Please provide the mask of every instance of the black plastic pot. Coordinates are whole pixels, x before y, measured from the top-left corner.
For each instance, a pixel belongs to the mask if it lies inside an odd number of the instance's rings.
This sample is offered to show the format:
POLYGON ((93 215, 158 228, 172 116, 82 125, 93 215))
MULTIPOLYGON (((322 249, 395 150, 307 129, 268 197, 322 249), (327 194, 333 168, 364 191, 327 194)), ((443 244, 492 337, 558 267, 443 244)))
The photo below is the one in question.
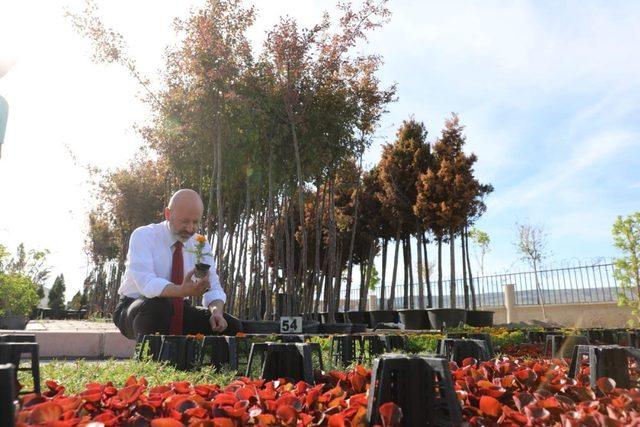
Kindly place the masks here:
MULTIPOLYGON (((345 320, 345 316, 344 312, 335 312, 334 314, 334 318, 335 322, 333 323, 346 323, 345 320)), ((320 315, 320 319, 321 323, 325 324, 328 323, 328 313, 326 312, 321 312, 320 315)))
POLYGON ((415 309, 402 309, 398 310, 400 323, 404 324, 404 329, 415 330, 419 330, 430 329, 431 327, 427 310, 415 309))
POLYGON ((457 327, 461 324, 465 324, 466 320, 467 311, 464 309, 440 308, 427 309, 430 324, 433 329, 443 329, 443 327, 457 327))
POLYGON ((196 269, 195 274, 196 277, 201 278, 205 277, 210 268, 210 265, 205 263, 199 263, 195 264, 196 269))
POLYGON ((492 311, 471 310, 467 310, 466 324, 470 326, 479 327, 489 327, 493 326, 493 318, 494 312, 492 311))
POLYGON ((365 311, 349 311, 345 313, 347 318, 350 323, 357 324, 366 324, 370 328, 372 327, 370 322, 371 320, 369 314, 369 312, 365 311))
POLYGON ((280 326, 278 322, 272 321, 262 321, 246 320, 242 320, 243 329, 242 332, 249 334, 271 334, 280 332, 280 326))
POLYGON ((26 329, 26 326, 30 319, 27 316, 19 314, 20 315, 7 315, 0 317, 0 329, 17 330, 22 330, 26 329))
POLYGON ((318 333, 323 334, 344 334, 361 333, 366 331, 367 325, 365 324, 333 323, 335 324, 320 324, 318 329, 318 333))
POLYGON ((374 328, 380 323, 398 323, 399 319, 398 312, 394 310, 375 310, 369 312, 369 324, 374 328))
POLYGON ((320 322, 316 321, 304 321, 303 323, 302 332, 305 334, 317 334, 320 326, 320 322))

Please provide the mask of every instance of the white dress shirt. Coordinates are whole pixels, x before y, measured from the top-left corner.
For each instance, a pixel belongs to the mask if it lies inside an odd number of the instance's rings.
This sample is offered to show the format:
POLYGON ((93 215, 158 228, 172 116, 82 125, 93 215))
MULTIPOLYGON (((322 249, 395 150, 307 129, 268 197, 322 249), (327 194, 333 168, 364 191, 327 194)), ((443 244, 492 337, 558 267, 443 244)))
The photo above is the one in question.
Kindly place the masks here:
MULTIPOLYGON (((133 298, 144 296, 148 298, 158 297, 167 284, 171 284, 172 262, 174 244, 177 240, 170 231, 168 221, 142 226, 134 230, 130 238, 125 272, 118 293, 133 298)), ((204 255, 201 262, 211 265, 209 277, 211 286, 209 291, 203 294, 203 306, 208 307, 211 302, 215 300, 226 302, 226 295, 220 284, 216 271, 215 262, 211 256, 204 255)), ((185 242, 183 247, 184 275, 195 268, 195 254, 188 251, 195 249, 195 234, 185 242)), ((211 252, 211 247, 206 241, 203 252, 211 252)))

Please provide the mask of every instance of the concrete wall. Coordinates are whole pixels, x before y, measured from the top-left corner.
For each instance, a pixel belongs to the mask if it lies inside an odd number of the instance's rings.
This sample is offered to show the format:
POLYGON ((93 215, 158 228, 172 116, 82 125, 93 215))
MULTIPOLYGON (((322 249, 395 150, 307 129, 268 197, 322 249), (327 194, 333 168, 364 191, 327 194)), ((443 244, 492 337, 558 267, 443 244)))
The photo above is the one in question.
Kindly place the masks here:
MULTIPOLYGON (((624 327, 628 326, 626 322, 631 318, 631 309, 627 307, 618 307, 615 302, 608 302, 606 303, 564 304, 545 305, 545 310, 548 322, 554 322, 567 327, 624 327)), ((516 318, 511 321, 518 322, 535 320, 542 321, 542 314, 540 306, 528 306, 516 305, 515 310, 516 318)), ((506 323, 506 307, 497 307, 491 308, 487 307, 486 310, 494 311, 494 324, 499 324, 506 323)))

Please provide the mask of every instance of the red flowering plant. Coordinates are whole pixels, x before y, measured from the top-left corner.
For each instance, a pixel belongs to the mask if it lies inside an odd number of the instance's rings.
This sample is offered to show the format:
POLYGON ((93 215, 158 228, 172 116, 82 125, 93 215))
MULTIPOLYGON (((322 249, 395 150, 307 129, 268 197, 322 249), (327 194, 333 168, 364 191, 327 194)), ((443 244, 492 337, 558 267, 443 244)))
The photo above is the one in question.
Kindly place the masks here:
MULTIPOLYGON (((149 388, 146 379, 132 376, 127 380, 123 388, 118 389, 110 383, 87 383, 85 390, 74 396, 65 396, 64 387, 52 381, 46 383, 48 390, 41 395, 30 394, 23 397, 17 421, 17 427, 44 425, 68 427, 95 425, 114 426, 129 426, 148 425, 156 427, 190 426, 205 427, 234 427, 247 425, 264 426, 366 426, 367 389, 370 381, 370 371, 359 366, 347 373, 332 371, 321 377, 327 382, 312 386, 304 382, 291 383, 285 380, 267 381, 260 379, 239 378, 224 386, 209 384, 193 385, 185 381, 149 388)), ((399 426, 401 411, 393 403, 380 408, 384 426, 399 426)))

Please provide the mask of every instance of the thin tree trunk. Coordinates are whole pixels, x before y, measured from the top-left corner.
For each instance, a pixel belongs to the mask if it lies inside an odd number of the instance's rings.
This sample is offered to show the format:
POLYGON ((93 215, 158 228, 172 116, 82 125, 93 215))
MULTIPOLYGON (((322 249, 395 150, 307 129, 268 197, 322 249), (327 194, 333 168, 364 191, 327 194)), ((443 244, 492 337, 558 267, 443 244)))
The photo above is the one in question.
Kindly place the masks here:
MULTIPOLYGON (((268 191, 267 210, 265 218, 264 232, 265 240, 263 271, 263 290, 265 297, 265 311, 263 320, 268 320, 271 313, 271 295, 269 291, 271 287, 269 284, 269 260, 271 255, 270 251, 271 247, 268 237, 271 233, 272 224, 273 202, 273 187, 272 170, 273 158, 271 144, 269 148, 268 177, 268 191)), ((274 269, 276 269, 278 265, 274 264, 274 269)), ((275 240, 275 232, 273 234, 275 240)))
POLYGON ((382 255, 382 269, 380 295, 380 301, 379 306, 381 310, 385 310, 385 304, 386 282, 387 260, 388 240, 383 238, 382 255))
MULTIPOLYGON (((290 126, 292 134, 292 138, 294 143, 294 150, 296 162, 298 203, 299 209, 299 222, 302 232, 302 243, 301 266, 301 271, 306 273, 307 269, 307 231, 305 226, 303 192, 303 183, 301 162, 299 149, 299 145, 295 123, 293 115, 293 111, 290 106, 289 110, 290 126)), ((303 274, 301 280, 305 280, 306 274, 303 274)))
POLYGON ((334 315, 335 311, 334 297, 333 296, 331 282, 335 275, 335 270, 338 270, 336 255, 336 250, 337 238, 336 233, 335 210, 334 196, 335 192, 335 178, 332 177, 332 180, 330 185, 329 206, 329 238, 328 285, 326 289, 325 299, 328 301, 328 319, 330 323, 334 323, 335 319, 334 315))
POLYGON ((470 306, 470 302, 469 289, 467 279, 467 270, 465 257, 466 255, 464 239, 464 231, 461 235, 461 250, 463 282, 464 301, 465 307, 468 310, 470 306))
MULTIPOLYGON (((316 202, 316 219, 315 242, 314 267, 313 282, 316 289, 316 301, 314 305, 315 309, 314 310, 317 314, 319 303, 319 299, 322 281, 320 279, 321 271, 323 270, 320 265, 320 254, 322 234, 322 224, 324 215, 326 196, 327 181, 325 180, 322 193, 320 195, 320 189, 317 187, 316 202), (321 204, 319 198, 321 195, 321 204)), ((325 262, 327 257, 325 255, 325 262)))
POLYGON ((427 239, 424 232, 422 234, 422 242, 424 254, 425 278, 425 282, 427 290, 427 299, 429 308, 433 307, 433 301, 432 290, 430 286, 430 267, 428 257, 427 248, 428 242, 427 244, 427 239))
POLYGON ((464 232, 465 250, 466 256, 467 270, 469 282, 471 297, 472 310, 477 310, 476 301, 476 295, 471 266, 470 262, 469 249, 468 234, 468 230, 465 226, 464 232))
POLYGON ((407 253, 408 261, 409 283, 409 308, 414 309, 415 307, 415 297, 413 272, 412 265, 413 267, 412 258, 412 254, 410 238, 409 236, 406 241, 407 253))
POLYGON ((409 285, 410 287, 408 273, 409 268, 408 261, 407 244, 406 239, 402 239, 403 261, 403 280, 404 284, 403 289, 403 308, 409 308, 409 285))
POLYGON ((370 246, 368 259, 366 265, 366 273, 364 282, 361 286, 363 290, 361 292, 361 305, 360 310, 365 311, 368 297, 369 288, 369 284, 371 280, 372 272, 375 256, 375 249, 376 247, 375 242, 372 242, 370 246))
POLYGON ((422 252, 422 233, 418 225, 416 236, 416 245, 418 260, 417 259, 418 264, 417 269, 418 287, 419 309, 424 309, 424 299, 423 276, 424 272, 422 252))
POLYGON ((395 302, 395 293, 397 274, 398 259, 400 242, 400 228, 398 227, 396 233, 396 237, 395 244, 396 242, 394 257, 394 263, 392 275, 392 282, 391 286, 389 299, 388 304, 388 310, 393 310, 395 302))
POLYGON ((437 284, 438 292, 438 308, 444 308, 443 297, 442 269, 442 237, 438 236, 437 240, 438 246, 438 280, 437 284))
POLYGON ((542 313, 543 321, 546 322, 547 320, 545 309, 544 297, 541 290, 538 278, 537 269, 537 264, 535 260, 533 260, 534 270, 534 275, 539 304, 540 304, 542 313))
MULTIPOLYGON (((216 254, 219 265, 222 260, 223 251, 224 221, 222 201, 222 151, 221 147, 222 143, 222 137, 220 120, 218 116, 216 127, 216 134, 217 138, 216 145, 216 189, 217 218, 218 228, 218 237, 217 254, 216 254)), ((224 273, 221 270, 220 274, 224 273)), ((221 281, 225 279, 222 277, 221 281)))
POLYGON ((457 308, 456 291, 455 268, 455 239, 453 229, 450 229, 449 232, 450 242, 449 240, 450 254, 450 288, 451 308, 457 308))
POLYGON ((345 292, 345 307, 350 307, 350 295, 352 279, 353 261, 353 255, 356 233, 358 219, 359 197, 361 178, 362 154, 359 161, 359 169, 357 172, 357 180, 355 190, 353 221, 351 233, 348 257, 348 268, 345 292))

